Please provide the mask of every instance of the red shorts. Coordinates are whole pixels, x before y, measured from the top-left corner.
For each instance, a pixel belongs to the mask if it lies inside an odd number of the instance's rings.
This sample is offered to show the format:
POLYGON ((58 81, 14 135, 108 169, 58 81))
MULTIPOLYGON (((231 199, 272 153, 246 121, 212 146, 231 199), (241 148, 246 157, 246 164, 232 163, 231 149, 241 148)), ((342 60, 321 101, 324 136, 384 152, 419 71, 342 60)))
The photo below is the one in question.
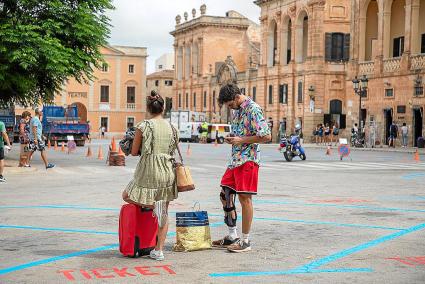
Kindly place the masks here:
POLYGON ((230 188, 236 191, 236 193, 249 194, 257 194, 258 179, 258 175, 259 167, 256 163, 252 162, 247 162, 242 165, 238 167, 234 168, 228 168, 224 174, 221 181, 221 186, 225 186, 230 188))

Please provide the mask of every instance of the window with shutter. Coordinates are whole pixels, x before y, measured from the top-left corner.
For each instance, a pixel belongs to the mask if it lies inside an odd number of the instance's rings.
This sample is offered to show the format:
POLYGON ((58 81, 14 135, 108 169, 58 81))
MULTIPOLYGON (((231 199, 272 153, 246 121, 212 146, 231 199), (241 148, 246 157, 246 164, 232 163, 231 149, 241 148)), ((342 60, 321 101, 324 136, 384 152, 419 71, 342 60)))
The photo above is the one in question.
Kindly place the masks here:
POLYGON ((213 112, 217 111, 216 110, 216 98, 215 89, 213 92, 212 104, 213 102, 213 112))
POLYGON ((398 57, 402 56, 404 48, 404 36, 396 38, 394 38, 393 43, 393 57, 398 57))
POLYGON ((342 60, 344 61, 348 61, 350 57, 350 34, 344 34, 343 52, 343 56, 342 60))
POLYGON ((182 101, 181 99, 181 95, 179 92, 178 97, 178 107, 181 108, 182 107, 182 103, 181 105, 182 101))
POLYGON ((344 34, 340 33, 333 33, 332 36, 332 49, 331 56, 333 61, 338 61, 342 60, 343 56, 343 48, 344 34))
POLYGON ((325 60, 327 61, 331 61, 332 59, 332 33, 326 33, 325 36, 325 60))
POLYGON ((193 105, 196 109, 196 93, 193 93, 193 105))
POLYGON ((283 85, 280 85, 279 88, 279 103, 282 104, 283 104, 284 99, 283 96, 283 85))
POLYGON ((269 89, 268 96, 269 96, 268 101, 269 104, 273 104, 273 86, 271 85, 269 85, 269 89))
POLYGON ((252 92, 253 92, 252 97, 252 98, 255 103, 256 99, 256 88, 254 85, 252 92))
POLYGON ((131 104, 132 102, 134 105, 135 101, 135 87, 133 86, 128 86, 127 89, 127 103, 131 104))
POLYGON ((425 53, 425 34, 422 34, 421 39, 421 53, 425 53))
POLYGON ((204 92, 203 107, 206 108, 207 106, 207 93, 205 90, 204 92))
POLYGON ((186 108, 190 107, 189 106, 189 96, 187 92, 186 94, 186 108))
POLYGON ((303 101, 303 83, 304 82, 300 81, 298 83, 298 98, 297 102, 300 103, 304 102, 303 101))
POLYGON ((101 87, 101 91, 100 102, 105 103, 109 103, 109 86, 105 85, 102 85, 101 87))

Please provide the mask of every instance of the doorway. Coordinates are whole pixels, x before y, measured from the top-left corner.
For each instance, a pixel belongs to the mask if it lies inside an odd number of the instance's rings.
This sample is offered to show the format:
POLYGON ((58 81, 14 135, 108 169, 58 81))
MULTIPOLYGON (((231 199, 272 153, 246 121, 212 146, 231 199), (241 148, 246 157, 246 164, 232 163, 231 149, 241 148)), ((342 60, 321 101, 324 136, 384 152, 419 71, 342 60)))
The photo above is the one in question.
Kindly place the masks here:
POLYGON ((418 137, 422 137, 423 125, 423 108, 421 107, 419 108, 417 108, 413 109, 413 129, 414 147, 417 147, 417 141, 418 137))
POLYGON ((385 144, 388 145, 389 141, 390 131, 390 127, 393 121, 392 110, 393 109, 384 109, 384 113, 385 131, 385 144))

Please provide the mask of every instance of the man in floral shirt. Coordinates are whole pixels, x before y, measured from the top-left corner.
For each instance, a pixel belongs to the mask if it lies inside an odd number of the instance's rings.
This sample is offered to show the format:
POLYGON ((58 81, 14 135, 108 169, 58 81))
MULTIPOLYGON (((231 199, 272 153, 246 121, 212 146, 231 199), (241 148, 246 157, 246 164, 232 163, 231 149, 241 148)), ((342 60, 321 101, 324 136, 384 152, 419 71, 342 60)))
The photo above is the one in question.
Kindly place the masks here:
POLYGON ((271 139, 271 133, 268 125, 264 117, 261 107, 248 97, 242 94, 236 84, 230 83, 225 85, 221 88, 218 100, 220 105, 224 105, 233 110, 232 129, 232 134, 226 138, 226 142, 232 145, 232 156, 227 169, 221 181, 221 189, 220 197, 225 214, 225 221, 229 230, 229 234, 222 239, 213 242, 213 246, 226 248, 231 252, 243 252, 251 250, 249 235, 253 217, 252 195, 257 194, 258 178, 258 174, 260 159, 259 143, 269 142, 271 139), (237 193, 242 209, 242 239, 238 238, 236 223, 237 218, 235 204, 235 197, 237 193))

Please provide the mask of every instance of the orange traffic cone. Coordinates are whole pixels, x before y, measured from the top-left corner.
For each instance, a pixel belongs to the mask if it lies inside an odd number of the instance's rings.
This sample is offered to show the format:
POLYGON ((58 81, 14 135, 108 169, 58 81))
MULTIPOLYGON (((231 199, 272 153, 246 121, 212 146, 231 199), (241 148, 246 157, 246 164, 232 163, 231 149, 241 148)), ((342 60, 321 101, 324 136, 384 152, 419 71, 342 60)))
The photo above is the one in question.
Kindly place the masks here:
POLYGON ((190 145, 188 142, 188 145, 186 155, 189 156, 191 155, 191 152, 190 145))
POLYGON ((99 160, 103 160, 103 153, 102 148, 103 147, 99 146, 98 154, 98 158, 99 160))
POLYGON ((58 149, 57 141, 55 141, 54 146, 54 150, 57 151, 58 149))
POLYGON ((118 155, 126 156, 125 155, 123 151, 122 151, 121 147, 118 147, 118 155))
POLYGON ((416 151, 414 155, 414 160, 417 162, 421 161, 420 160, 418 150, 417 148, 416 151))
POLYGON ((331 146, 329 145, 327 146, 326 155, 331 155, 331 146))
POLYGON ((65 146, 64 142, 62 142, 61 147, 61 151, 64 152, 65 150, 65 146))
POLYGON ((115 139, 116 138, 112 137, 111 144, 111 151, 113 152, 117 152, 116 146, 115 139))
POLYGON ((86 157, 92 157, 92 154, 91 147, 89 144, 87 151, 86 157))
POLYGON ((51 141, 52 140, 48 139, 48 149, 51 149, 51 141))

